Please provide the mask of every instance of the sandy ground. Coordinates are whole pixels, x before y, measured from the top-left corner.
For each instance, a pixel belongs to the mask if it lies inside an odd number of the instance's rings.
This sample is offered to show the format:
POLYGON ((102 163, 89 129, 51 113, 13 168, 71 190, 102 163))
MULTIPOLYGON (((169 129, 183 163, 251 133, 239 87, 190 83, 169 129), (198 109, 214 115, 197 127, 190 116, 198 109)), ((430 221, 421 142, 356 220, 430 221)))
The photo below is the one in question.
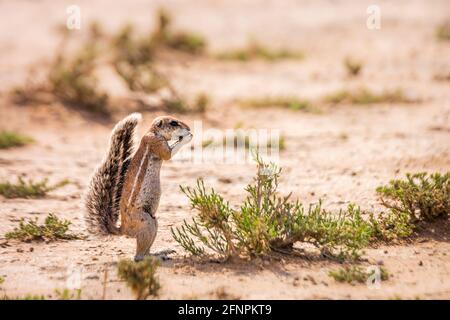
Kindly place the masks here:
MULTIPOLYGON (((246 63, 220 62, 205 57, 173 61, 165 67, 178 88, 188 95, 205 90, 213 99, 213 106, 206 116, 182 115, 187 124, 202 119, 204 128, 230 129, 240 124, 247 128, 279 129, 286 137, 286 150, 280 154, 280 163, 284 170, 281 188, 308 203, 322 199, 326 208, 341 208, 354 201, 366 209, 379 210, 374 188, 409 171, 450 171, 450 83, 432 80, 437 73, 450 70, 450 44, 436 41, 434 28, 450 14, 449 1, 378 1, 382 11, 382 29, 376 31, 368 30, 365 23, 368 1, 214 1, 167 1, 166 7, 173 13, 177 29, 185 28, 202 33, 209 42, 211 51, 243 46, 251 36, 270 46, 284 46, 303 51, 306 57, 303 61, 285 61, 273 64, 257 61, 246 63), (275 94, 297 95, 314 99, 336 89, 357 87, 363 85, 376 89, 403 88, 409 96, 420 98, 423 102, 405 105, 339 106, 317 114, 270 109, 261 111, 239 109, 233 102, 234 98, 275 94), (354 80, 346 77, 342 62, 348 55, 364 60, 363 74, 354 80)), ((243 199, 243 187, 251 181, 254 171, 253 164, 193 163, 179 158, 164 164, 161 177, 163 193, 158 213, 160 227, 152 252, 170 249, 177 251, 162 263, 158 273, 162 286, 161 299, 192 298, 218 298, 224 291, 228 297, 247 299, 413 299, 450 299, 450 231, 447 223, 408 243, 387 245, 366 250, 364 265, 383 264, 392 276, 376 290, 363 285, 338 284, 326 274, 341 265, 333 261, 285 258, 228 264, 220 264, 188 258, 170 235, 170 228, 193 214, 185 197, 179 190, 179 185, 193 185, 199 176, 234 203, 243 199)), ((96 121, 58 105, 16 106, 9 101, 7 93, 11 87, 24 82, 30 67, 38 68, 48 60, 57 44, 56 26, 64 22, 67 1, 0 1, 0 128, 16 129, 34 136, 36 143, 26 147, 0 151, 0 180, 11 180, 20 173, 36 180, 47 176, 52 183, 66 178, 72 183, 42 199, 33 200, 0 198, 0 236, 12 229, 21 218, 44 217, 51 211, 73 222, 73 231, 84 233, 82 197, 93 169, 103 156, 113 122, 96 121)), ((124 237, 102 238, 90 237, 86 240, 49 243, 20 243, 12 241, 0 246, 0 275, 6 279, 0 290, 12 297, 28 294, 53 294, 53 289, 66 287, 69 276, 81 272, 82 298, 130 299, 133 295, 115 275, 115 263, 120 259, 133 257, 135 241, 124 237), (105 282, 104 269, 109 269, 105 282)), ((95 1, 78 1, 86 21, 98 20, 110 31, 129 21, 145 29, 154 25, 153 13, 164 1, 95 1)), ((143 132, 158 112, 144 112, 143 132)))

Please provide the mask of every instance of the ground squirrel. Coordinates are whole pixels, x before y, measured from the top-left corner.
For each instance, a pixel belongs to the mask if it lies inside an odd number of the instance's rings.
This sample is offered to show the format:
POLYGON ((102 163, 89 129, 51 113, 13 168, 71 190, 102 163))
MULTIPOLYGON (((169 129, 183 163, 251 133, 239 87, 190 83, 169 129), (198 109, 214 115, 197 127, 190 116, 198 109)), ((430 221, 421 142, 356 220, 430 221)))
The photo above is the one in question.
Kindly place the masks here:
POLYGON ((135 113, 125 118, 116 125, 112 132, 108 154, 101 164, 94 173, 86 196, 86 221, 90 232, 98 234, 121 234, 136 237, 137 245, 135 260, 140 261, 148 254, 157 232, 157 224, 156 213, 161 195, 160 182, 160 170, 163 160, 170 160, 181 147, 191 141, 192 135, 188 126, 184 123, 170 116, 166 116, 155 118, 149 130, 142 138, 139 147, 133 155, 133 138, 135 129, 141 118, 141 114, 135 113), (121 220, 120 227, 116 225, 120 214, 121 220), (175 144, 169 145, 170 140, 176 140, 175 144))

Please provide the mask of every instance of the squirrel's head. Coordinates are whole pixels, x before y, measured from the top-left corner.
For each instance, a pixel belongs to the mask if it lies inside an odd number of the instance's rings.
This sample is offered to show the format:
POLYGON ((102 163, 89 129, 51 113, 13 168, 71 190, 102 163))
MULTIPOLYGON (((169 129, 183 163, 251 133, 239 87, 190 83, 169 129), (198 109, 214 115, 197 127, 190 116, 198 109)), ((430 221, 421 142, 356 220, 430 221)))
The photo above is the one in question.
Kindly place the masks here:
POLYGON ((184 137, 192 134, 188 125, 181 121, 173 117, 169 116, 161 116, 154 119, 151 126, 150 131, 156 134, 161 136, 168 141, 171 140, 180 140, 184 137))

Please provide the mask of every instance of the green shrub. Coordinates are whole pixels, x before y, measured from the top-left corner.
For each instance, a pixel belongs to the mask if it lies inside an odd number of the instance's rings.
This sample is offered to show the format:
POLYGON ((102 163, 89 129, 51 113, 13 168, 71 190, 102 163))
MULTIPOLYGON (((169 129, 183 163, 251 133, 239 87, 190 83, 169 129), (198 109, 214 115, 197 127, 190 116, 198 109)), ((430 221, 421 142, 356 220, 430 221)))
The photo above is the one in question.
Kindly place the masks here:
POLYGON ((405 215, 413 222, 420 220, 431 221, 437 218, 448 218, 450 213, 450 173, 440 174, 441 173, 428 174, 423 172, 414 174, 407 174, 405 180, 391 180, 389 185, 378 187, 376 190, 382 204, 386 207, 392 210, 392 212, 398 215, 405 215))
POLYGON ((203 37, 197 34, 188 32, 179 32, 172 35, 166 40, 165 44, 172 49, 186 52, 192 54, 199 54, 203 53, 206 46, 206 42, 203 37))
POLYGON ((169 89, 172 93, 172 97, 167 99, 163 99, 163 105, 167 110, 168 112, 173 113, 185 113, 189 112, 196 113, 203 113, 207 110, 209 103, 209 98, 206 94, 201 94, 197 95, 194 101, 190 103, 185 99, 181 97, 175 89, 169 85, 169 89))
POLYGON ((446 41, 450 41, 450 21, 446 21, 437 27, 436 31, 436 35, 439 40, 446 41))
POLYGON ((135 67, 146 64, 151 63, 154 58, 156 48, 149 36, 137 37, 134 32, 132 25, 125 25, 113 39, 112 43, 115 54, 115 62, 121 61, 127 63, 131 66, 135 67))
POLYGON ((121 260, 118 265, 118 274, 121 279, 126 282, 135 294, 137 300, 143 300, 150 296, 157 296, 160 289, 160 285, 158 280, 155 276, 158 265, 157 261, 147 256, 143 261, 137 262, 129 260, 121 260))
POLYGON ((38 182, 35 182, 32 180, 25 181, 24 178, 19 176, 17 183, 5 182, 0 183, 0 194, 7 198, 40 198, 46 196, 47 193, 63 186, 69 183, 69 180, 64 180, 54 185, 48 185, 48 179, 46 178, 38 182))
POLYGON ((5 297, 5 300, 46 300, 46 299, 44 295, 26 294, 26 295, 21 297, 11 298, 5 297))
POLYGON ((5 279, 4 278, 0 276, 0 285, 4 283, 5 279))
POLYGON ((415 227, 411 220, 409 215, 395 210, 388 210, 390 211, 380 213, 376 219, 373 213, 370 213, 369 221, 373 228, 373 235, 374 239, 385 241, 406 238, 412 235, 415 227))
POLYGON ((194 111, 201 113, 205 113, 207 110, 210 103, 210 97, 204 93, 201 93, 196 96, 193 107, 194 111))
POLYGON ((58 300, 80 300, 81 298, 81 289, 77 289, 72 291, 66 288, 61 290, 59 289, 55 289, 55 293, 57 301, 58 300))
POLYGON ((312 105, 310 101, 306 100, 299 99, 294 97, 264 97, 262 98, 250 99, 237 101, 242 107, 251 108, 269 108, 273 107, 284 108, 296 111, 305 111, 312 112, 317 111, 312 105))
MULTIPOLYGON (((366 283, 369 277, 371 277, 375 273, 375 269, 369 272, 363 268, 358 266, 350 266, 348 267, 342 268, 338 270, 329 272, 329 276, 339 282, 356 283, 366 283)), ((386 269, 382 267, 379 267, 380 273, 380 280, 385 281, 389 279, 389 275, 386 269)))
POLYGON ((254 59, 260 59, 272 62, 274 61, 288 59, 303 59, 304 57, 303 53, 299 52, 292 51, 285 49, 274 50, 267 48, 255 41, 251 41, 246 48, 239 49, 220 53, 216 55, 216 58, 222 60, 229 60, 248 61, 254 59))
POLYGON ((413 102, 412 100, 407 98, 404 94, 402 90, 398 89, 391 91, 384 91, 380 93, 375 93, 366 88, 360 88, 354 91, 342 90, 331 94, 325 97, 325 102, 333 104, 350 104, 365 105, 369 104, 390 103, 409 103, 413 102))
POLYGON ((246 187, 247 197, 238 209, 233 209, 226 200, 213 190, 207 191, 202 180, 198 180, 196 188, 181 187, 182 192, 186 194, 190 201, 192 208, 197 211, 197 215, 189 222, 185 220, 182 226, 171 229, 174 239, 186 250, 195 255, 202 255, 206 253, 205 248, 210 249, 224 259, 242 256, 249 257, 268 254, 275 250, 291 250, 294 242, 304 242, 313 244, 320 249, 322 253, 329 256, 337 253, 341 258, 350 257, 354 258, 358 256, 360 249, 367 245, 372 235, 371 225, 363 220, 359 208, 352 205, 335 215, 323 209, 320 204, 312 205, 306 210, 301 203, 289 201, 289 196, 282 197, 277 195, 278 180, 282 171, 274 165, 265 163, 257 156, 258 169, 254 182, 246 187))
POLYGON ((203 53, 205 49, 207 44, 205 39, 201 35, 190 32, 173 32, 171 29, 172 20, 170 14, 166 11, 164 9, 160 9, 157 15, 157 21, 158 21, 156 29, 151 38, 153 43, 156 45, 166 47, 174 50, 186 52, 192 54, 199 54, 203 53))
POLYGON ((110 115, 107 105, 108 101, 108 95, 97 90, 97 79, 94 77, 93 72, 95 67, 96 49, 91 43, 82 48, 80 52, 72 58, 68 58, 61 54, 57 58, 53 64, 48 77, 52 93, 63 102, 76 108, 80 108, 88 111, 105 115, 110 115))
POLYGON ((5 234, 5 239, 16 239, 24 242, 35 241, 53 241, 61 239, 64 240, 69 240, 80 239, 81 237, 75 234, 70 234, 68 233, 71 222, 67 220, 62 221, 53 214, 48 214, 43 225, 37 225, 37 218, 33 220, 31 218, 27 223, 23 218, 19 223, 19 227, 13 229, 15 230, 5 234))
POLYGON ((3 130, 1 131, 0 132, 0 149, 5 149, 13 147, 22 146, 26 145, 33 142, 35 140, 28 136, 17 133, 12 131, 7 131, 3 130))
POLYGON ((113 40, 113 45, 114 59, 113 64, 116 71, 123 79, 132 91, 140 91, 150 93, 157 91, 167 85, 167 80, 155 71, 153 64, 156 50, 157 49, 150 36, 140 37, 135 36, 132 25, 126 25, 113 40))

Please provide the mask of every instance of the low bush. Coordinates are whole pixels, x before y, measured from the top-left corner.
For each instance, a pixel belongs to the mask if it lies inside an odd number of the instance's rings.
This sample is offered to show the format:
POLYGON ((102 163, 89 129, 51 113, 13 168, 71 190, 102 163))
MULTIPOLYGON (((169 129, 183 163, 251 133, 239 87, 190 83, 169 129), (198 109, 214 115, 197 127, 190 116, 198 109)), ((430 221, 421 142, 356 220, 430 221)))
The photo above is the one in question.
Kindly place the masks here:
POLYGON ((66 185, 70 182, 67 180, 63 180, 58 183, 53 185, 49 185, 47 178, 40 180, 42 181, 35 182, 32 180, 25 181, 23 177, 19 176, 16 183, 6 182, 0 182, 0 194, 7 198, 41 198, 46 196, 48 192, 49 192, 66 185))
POLYGON ((160 282, 155 276, 158 266, 158 262, 150 257, 146 257, 143 261, 137 262, 130 260, 121 260, 118 265, 118 275, 132 290, 136 296, 136 300, 144 300, 150 296, 157 297, 160 289, 160 282))
POLYGON ((5 149, 14 147, 23 146, 31 143, 34 142, 34 139, 28 136, 24 135, 11 131, 2 130, 1 132, 0 130, 0 149, 5 149))
POLYGON ((430 174, 423 172, 414 174, 407 174, 404 180, 399 179, 391 180, 388 185, 378 187, 376 191, 382 204, 393 211, 398 216, 403 216, 405 221, 408 217, 413 223, 419 220, 432 221, 438 218, 448 218, 450 214, 450 173, 442 174, 438 173, 430 174))
POLYGON ((302 204, 297 201, 290 201, 289 196, 281 196, 277 195, 278 180, 282 171, 273 164, 266 164, 257 156, 258 169, 254 182, 246 187, 247 196, 245 200, 237 209, 233 209, 227 201, 213 190, 207 191, 202 180, 198 180, 196 188, 186 187, 181 187, 182 192, 186 194, 190 201, 192 207, 199 213, 189 222, 185 220, 182 226, 171 229, 174 239, 186 250, 195 255, 204 255, 207 249, 211 250, 224 259, 243 256, 249 257, 267 254, 273 251, 282 250, 291 250, 295 242, 304 242, 312 244, 318 248, 326 255, 337 255, 341 257, 357 257, 361 248, 367 246, 372 235, 371 225, 363 220, 359 208, 352 205, 335 215, 323 209, 320 203, 304 208, 302 204))
POLYGON ((275 50, 265 47, 259 43, 252 40, 245 48, 223 52, 216 55, 216 58, 222 60, 229 60, 248 61, 254 59, 259 59, 268 61, 273 62, 278 60, 291 59, 304 59, 304 54, 300 52, 292 51, 287 49, 283 49, 275 50))
POLYGON ((19 227, 14 228, 14 230, 5 234, 5 239, 16 239, 24 242, 37 241, 44 241, 67 240, 81 239, 81 237, 75 234, 68 233, 71 222, 67 220, 61 220, 53 214, 49 214, 46 218, 43 225, 38 225, 37 218, 33 220, 31 218, 27 223, 23 218, 19 223, 19 227))
MULTIPOLYGON (((348 267, 342 268, 338 270, 332 271, 329 272, 329 276, 339 282, 356 283, 366 283, 369 278, 375 274, 376 270, 368 271, 362 267, 358 266, 350 266, 348 267)), ((389 275, 386 269, 382 267, 378 267, 380 274, 380 281, 385 281, 389 279, 389 275)))

